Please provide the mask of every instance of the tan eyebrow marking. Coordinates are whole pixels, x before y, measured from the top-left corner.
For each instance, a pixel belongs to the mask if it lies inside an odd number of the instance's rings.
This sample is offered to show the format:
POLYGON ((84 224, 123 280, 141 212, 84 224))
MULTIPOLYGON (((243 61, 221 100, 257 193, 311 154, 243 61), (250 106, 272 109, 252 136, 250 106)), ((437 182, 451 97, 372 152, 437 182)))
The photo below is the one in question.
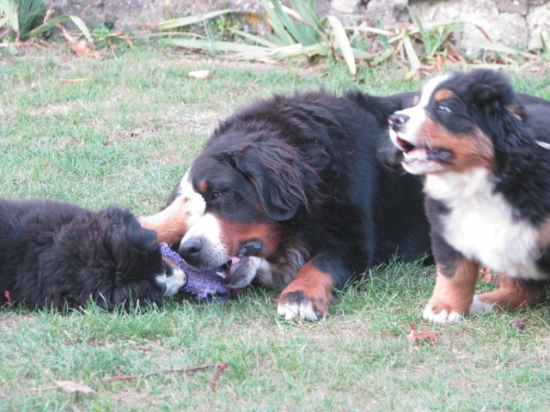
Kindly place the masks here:
POLYGON ((208 184, 206 180, 202 180, 198 185, 199 190, 203 193, 206 193, 208 188, 208 184))
POLYGON ((450 98, 454 96, 454 94, 451 90, 447 89, 439 89, 434 95, 434 99, 439 102, 450 98))

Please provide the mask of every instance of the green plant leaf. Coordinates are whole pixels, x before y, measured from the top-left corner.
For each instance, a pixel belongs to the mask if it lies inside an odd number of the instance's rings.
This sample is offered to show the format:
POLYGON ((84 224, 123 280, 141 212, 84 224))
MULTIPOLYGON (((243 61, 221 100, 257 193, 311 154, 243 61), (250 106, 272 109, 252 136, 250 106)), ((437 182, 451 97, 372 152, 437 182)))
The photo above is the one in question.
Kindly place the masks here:
POLYGON ((186 48, 197 49, 212 50, 216 52, 236 52, 259 51, 270 50, 264 47, 255 46, 242 43, 219 41, 214 41, 199 39, 167 39, 163 42, 169 45, 186 48))
POLYGON ((89 43, 93 43, 93 40, 91 35, 85 23, 84 23, 80 17, 71 15, 69 17, 77 27, 78 27, 89 43))
POLYGON ((411 72, 412 74, 416 73, 420 66, 420 61, 413 47, 411 39, 409 35, 405 35, 403 39, 403 43, 411 68, 411 72))
POLYGON ((534 54, 526 52, 516 49, 505 46, 501 44, 496 43, 480 42, 473 42, 466 44, 473 47, 474 47, 506 54, 517 55, 527 58, 532 59, 538 57, 534 54))
POLYGON ((376 65, 377 65, 391 57, 393 54, 394 50, 390 48, 388 48, 381 54, 372 60, 371 64, 376 65))
POLYGON ((0 5, 5 14, 6 19, 7 19, 15 32, 19 32, 19 22, 17 12, 16 5, 14 0, 0 0, 0 5))
POLYGON ((268 15, 268 22, 271 26, 276 36, 270 36, 271 39, 275 41, 277 39, 276 43, 280 46, 286 46, 295 44, 296 42, 292 37, 286 30, 284 25, 275 11, 271 8, 266 0, 260 0, 265 10, 268 15))
POLYGON ((349 70, 352 75, 356 75, 356 67, 354 55, 346 33, 344 28, 339 19, 335 16, 328 16, 328 21, 332 27, 335 40, 336 44, 339 46, 345 61, 348 66, 349 70))
POLYGON ((284 26, 293 37, 299 42, 305 45, 309 45, 307 40, 303 34, 303 33, 298 30, 296 26, 292 20, 283 10, 279 1, 280 0, 271 0, 275 12, 284 26))
POLYGON ((230 29, 231 32, 240 36, 248 39, 266 47, 276 48, 277 46, 278 45, 265 39, 259 36, 237 29, 230 29))
POLYGON ((70 16, 66 15, 60 15, 53 18, 47 22, 35 28, 27 33, 25 37, 26 38, 34 37, 52 28, 56 25, 70 18, 70 16))
POLYGON ((217 11, 206 13, 196 16, 192 16, 181 18, 167 20, 160 23, 157 26, 158 29, 171 29, 191 25, 197 23, 225 14, 235 12, 237 11, 235 10, 226 9, 226 10, 217 11))

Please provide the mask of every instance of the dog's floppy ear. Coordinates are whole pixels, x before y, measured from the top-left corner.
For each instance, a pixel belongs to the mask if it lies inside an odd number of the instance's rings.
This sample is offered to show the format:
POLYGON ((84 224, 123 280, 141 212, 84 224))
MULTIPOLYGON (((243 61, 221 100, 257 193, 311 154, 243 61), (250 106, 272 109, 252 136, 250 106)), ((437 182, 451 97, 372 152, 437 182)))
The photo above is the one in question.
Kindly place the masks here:
POLYGON ((478 69, 471 73, 474 81, 474 85, 469 85, 470 90, 475 90, 473 97, 474 101, 479 103, 485 107, 487 114, 501 112, 502 114, 511 115, 522 122, 524 118, 524 109, 508 78, 501 72, 485 69, 478 69))
POLYGON ((244 145, 234 150, 221 153, 219 159, 228 163, 252 182, 256 188, 262 204, 269 217, 275 220, 281 221, 290 219, 295 216, 301 206, 308 210, 310 205, 310 195, 315 191, 319 178, 313 169, 302 161, 298 152, 291 146, 277 140, 266 140, 244 145))

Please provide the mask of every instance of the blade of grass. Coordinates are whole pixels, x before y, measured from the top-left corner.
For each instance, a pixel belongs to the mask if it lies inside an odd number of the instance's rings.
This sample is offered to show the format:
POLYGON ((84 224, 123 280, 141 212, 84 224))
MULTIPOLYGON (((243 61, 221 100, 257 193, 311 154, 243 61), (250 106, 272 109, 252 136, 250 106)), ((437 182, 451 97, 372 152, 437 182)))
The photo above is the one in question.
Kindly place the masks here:
POLYGON ((333 30, 334 37, 337 45, 339 46, 345 61, 348 66, 349 70, 352 75, 356 75, 356 67, 354 55, 348 38, 345 31, 343 26, 340 21, 336 16, 328 16, 328 20, 333 30))

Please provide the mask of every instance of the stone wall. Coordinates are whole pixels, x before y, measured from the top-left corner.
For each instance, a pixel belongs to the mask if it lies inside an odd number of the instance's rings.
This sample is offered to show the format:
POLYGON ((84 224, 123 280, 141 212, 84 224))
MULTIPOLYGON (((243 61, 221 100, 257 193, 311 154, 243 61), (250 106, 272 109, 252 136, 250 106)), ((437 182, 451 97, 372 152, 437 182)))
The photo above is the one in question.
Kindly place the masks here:
MULTIPOLYGON (((522 50, 536 50, 542 47, 541 36, 548 40, 550 28, 550 0, 317 0, 317 11, 320 16, 331 14, 339 16, 347 24, 358 24, 365 22, 372 26, 377 19, 387 28, 412 22, 406 6, 410 6, 418 15, 423 23, 445 23, 455 20, 466 22, 464 29, 455 36, 460 47, 470 53, 475 53, 480 42, 488 42, 486 35, 493 42, 522 50)), ((228 8, 243 11, 259 12, 263 9, 259 0, 54 0, 55 13, 59 14, 63 13, 80 15, 91 27, 102 24, 119 31, 137 30, 153 26, 164 19, 188 15, 196 15, 202 12, 228 8)), ((289 0, 283 0, 283 4, 288 4, 289 0)))

